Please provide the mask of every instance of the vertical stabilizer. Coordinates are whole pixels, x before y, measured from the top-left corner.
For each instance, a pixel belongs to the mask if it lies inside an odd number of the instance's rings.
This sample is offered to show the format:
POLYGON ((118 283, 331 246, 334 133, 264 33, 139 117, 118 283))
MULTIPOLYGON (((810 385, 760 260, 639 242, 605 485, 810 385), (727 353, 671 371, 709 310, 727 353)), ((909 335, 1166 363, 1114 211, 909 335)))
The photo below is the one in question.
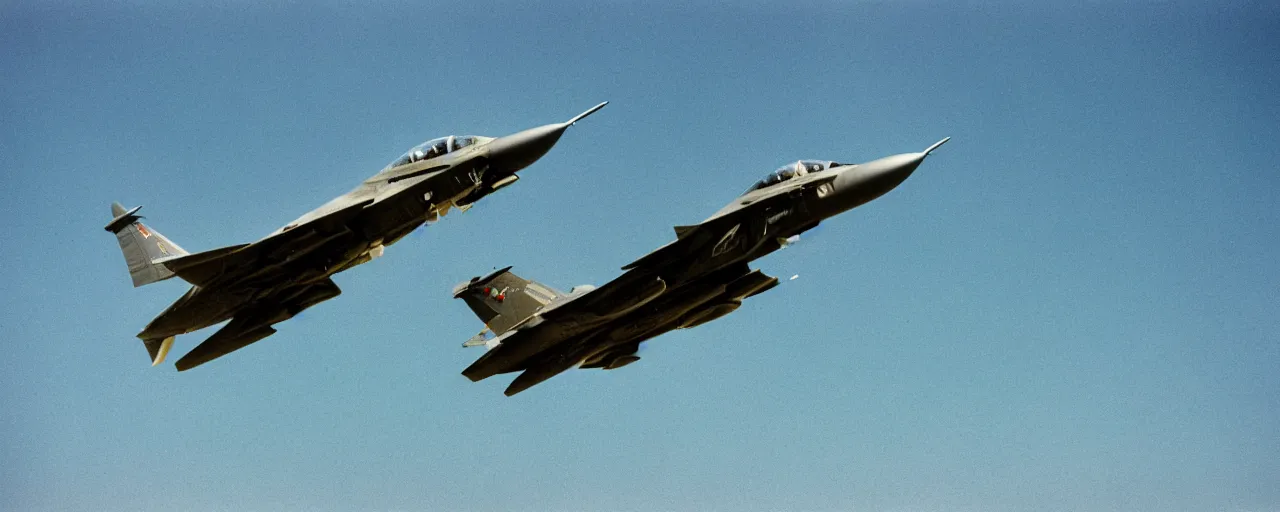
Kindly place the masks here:
POLYGON ((455 287, 454 297, 463 299, 472 310, 495 335, 501 335, 535 313, 562 293, 539 283, 524 279, 510 272, 510 266, 483 277, 477 277, 455 287))
POLYGON ((116 235, 135 287, 171 278, 175 274, 160 263, 156 263, 157 260, 173 257, 187 255, 186 251, 159 233, 147 227, 140 222, 141 216, 135 214, 141 207, 126 210, 119 202, 111 204, 113 219, 103 228, 116 235))

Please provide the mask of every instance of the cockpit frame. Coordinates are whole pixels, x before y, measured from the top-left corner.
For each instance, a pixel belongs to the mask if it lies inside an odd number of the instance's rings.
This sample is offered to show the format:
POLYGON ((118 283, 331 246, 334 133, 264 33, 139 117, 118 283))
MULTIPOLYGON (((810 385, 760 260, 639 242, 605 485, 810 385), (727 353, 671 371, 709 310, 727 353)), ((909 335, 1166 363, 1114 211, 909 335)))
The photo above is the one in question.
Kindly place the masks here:
POLYGON ((491 139, 486 137, 467 135, 460 136, 450 135, 429 140, 415 146, 387 165, 386 169, 398 167, 438 157, 491 139))
POLYGON ((843 165, 833 161, 807 160, 799 160, 780 167, 747 189, 743 195, 762 189, 767 188, 800 176, 815 172, 819 172, 843 165))

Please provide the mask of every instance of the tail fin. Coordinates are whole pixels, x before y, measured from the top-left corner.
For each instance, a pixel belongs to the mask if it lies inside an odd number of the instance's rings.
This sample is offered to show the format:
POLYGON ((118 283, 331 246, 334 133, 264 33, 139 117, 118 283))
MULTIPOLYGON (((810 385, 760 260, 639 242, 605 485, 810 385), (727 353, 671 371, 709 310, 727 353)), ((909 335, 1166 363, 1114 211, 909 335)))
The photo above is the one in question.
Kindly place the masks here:
POLYGON ((455 287, 453 297, 463 299, 494 335, 501 335, 534 314, 557 297, 563 294, 551 288, 536 282, 524 279, 510 272, 510 266, 483 277, 476 277, 455 287))
POLYGON ((112 204, 113 219, 103 228, 116 235, 130 272, 134 286, 137 287, 170 278, 175 274, 162 264, 155 261, 165 258, 187 255, 189 253, 159 233, 148 228, 139 221, 142 217, 135 214, 142 206, 127 210, 117 202, 112 204))

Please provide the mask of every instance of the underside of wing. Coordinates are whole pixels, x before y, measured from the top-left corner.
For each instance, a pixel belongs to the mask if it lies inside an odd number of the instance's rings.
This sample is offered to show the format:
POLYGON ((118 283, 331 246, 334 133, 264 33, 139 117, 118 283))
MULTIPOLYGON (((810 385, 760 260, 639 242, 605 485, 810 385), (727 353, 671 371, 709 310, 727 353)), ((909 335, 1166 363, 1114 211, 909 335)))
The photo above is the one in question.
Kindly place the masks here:
POLYGON ((557 350, 563 350, 551 357, 547 357, 535 364, 527 367, 514 379, 504 392, 507 397, 512 396, 545 381, 578 365, 582 361, 581 352, 570 347, 565 347, 557 350))
POLYGON ((269 336, 276 332, 272 325, 286 320, 306 309, 319 303, 340 295, 341 291, 332 280, 326 279, 308 285, 294 288, 240 312, 227 324, 175 363, 179 371, 185 371, 228 354, 269 336))
POLYGON ((228 324, 177 361, 175 365, 179 371, 185 371, 213 360, 274 334, 276 330, 270 326, 262 326, 250 329, 240 328, 233 319, 233 324, 228 324))

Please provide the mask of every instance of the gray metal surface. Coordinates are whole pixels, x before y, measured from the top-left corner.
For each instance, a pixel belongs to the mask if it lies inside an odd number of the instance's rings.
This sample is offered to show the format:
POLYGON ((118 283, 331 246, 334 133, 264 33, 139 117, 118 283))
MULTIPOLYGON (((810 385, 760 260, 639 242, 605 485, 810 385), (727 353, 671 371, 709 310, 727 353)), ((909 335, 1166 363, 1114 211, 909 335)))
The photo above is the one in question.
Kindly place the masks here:
POLYGON ((118 203, 112 205, 112 219, 104 228, 116 236, 136 287, 177 276, 194 285, 139 333, 154 366, 163 361, 175 337, 225 321, 230 322, 176 363, 180 371, 203 364, 275 333, 271 326, 342 293, 329 277, 382 255, 385 249, 425 223, 441 218, 454 209, 466 211, 481 199, 515 182, 519 171, 536 162, 552 148, 570 126, 603 107, 606 101, 564 122, 536 127, 503 137, 453 136, 430 140, 414 148, 351 190, 254 242, 191 254, 140 222, 139 207, 127 210, 118 203))
POLYGON ((777 286, 778 280, 750 268, 748 263, 793 242, 799 235, 827 219, 880 197, 906 180, 930 153, 950 139, 945 138, 921 152, 895 155, 856 165, 804 160, 783 166, 698 225, 676 226, 677 239, 623 267, 624 274, 597 289, 557 296, 546 303, 523 296, 530 287, 546 287, 503 270, 482 278, 478 277, 455 288, 454 297, 464 299, 488 326, 464 346, 485 346, 489 350, 461 373, 475 382, 502 373, 521 372, 505 391, 509 397, 573 367, 615 369, 640 360, 636 353, 639 343, 675 329, 695 327, 732 313, 747 298, 777 286), (503 291, 500 302, 493 293, 499 286, 503 291))

